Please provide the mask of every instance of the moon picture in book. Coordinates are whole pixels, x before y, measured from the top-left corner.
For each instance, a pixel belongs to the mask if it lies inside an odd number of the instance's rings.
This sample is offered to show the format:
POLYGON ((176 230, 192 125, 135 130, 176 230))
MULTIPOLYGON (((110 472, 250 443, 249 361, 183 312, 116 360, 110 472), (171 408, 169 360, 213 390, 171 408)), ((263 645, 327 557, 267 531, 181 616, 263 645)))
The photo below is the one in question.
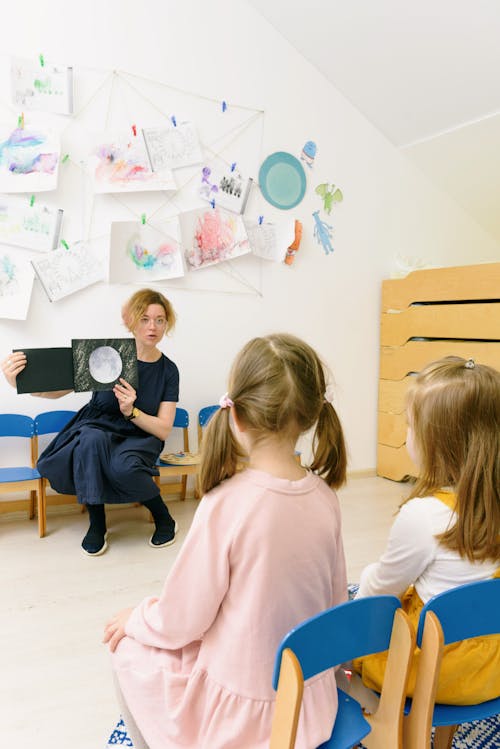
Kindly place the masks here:
POLYGON ((36 192, 56 189, 57 185, 59 158, 60 150, 59 139, 43 125, 38 125, 30 119, 24 122, 24 115, 19 117, 18 127, 13 127, 4 124, 0 125, 0 192, 36 192))
POLYGON ((109 279, 111 283, 149 283, 150 281, 180 277, 184 275, 184 270, 182 254, 178 239, 179 233, 179 223, 177 218, 155 226, 132 221, 113 222, 111 226, 110 251, 110 270, 109 279))
POLYGON ((89 166, 94 179, 94 192, 99 193, 112 193, 163 190, 176 191, 176 185, 171 171, 167 168, 158 173, 153 171, 149 165, 148 156, 142 138, 131 133, 130 137, 125 134, 102 136, 98 141, 89 161, 89 166))
POLYGON ((15 105, 23 110, 41 110, 58 114, 73 114, 73 71, 71 67, 56 65, 44 62, 43 66, 37 61, 18 59, 11 59, 11 80, 12 100, 15 105))
POLYGON ((74 378, 74 392, 105 390, 111 390, 121 377, 135 388, 138 384, 137 365, 137 353, 134 339, 73 339, 72 343, 74 378))
POLYGON ((233 259, 250 252, 250 247, 245 227, 241 216, 218 209, 211 208, 206 210, 198 210, 180 214, 182 236, 186 247, 185 256, 190 270, 195 270, 233 259))

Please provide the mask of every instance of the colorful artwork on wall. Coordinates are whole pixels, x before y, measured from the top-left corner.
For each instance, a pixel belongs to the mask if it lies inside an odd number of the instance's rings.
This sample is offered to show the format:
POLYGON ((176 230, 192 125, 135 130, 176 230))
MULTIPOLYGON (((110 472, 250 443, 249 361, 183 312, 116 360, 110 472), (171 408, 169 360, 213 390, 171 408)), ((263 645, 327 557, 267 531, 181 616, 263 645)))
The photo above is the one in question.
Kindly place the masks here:
POLYGON ((26 320, 31 298, 34 276, 33 268, 28 260, 19 259, 18 253, 5 249, 0 249, 0 318, 20 320, 26 320))
POLYGON ((128 221, 122 222, 113 222, 111 226, 110 253, 110 270, 109 279, 111 283, 137 283, 146 284, 150 281, 180 277, 184 275, 184 269, 181 248, 179 242, 179 221, 175 219, 157 226, 128 221))
POLYGON ((155 172, 161 172, 166 169, 175 169, 201 163, 204 159, 194 124, 190 122, 180 122, 175 125, 164 127, 143 129, 143 135, 151 169, 155 172))
POLYGON ((227 164, 220 159, 213 159, 201 169, 198 187, 198 195, 203 199, 217 206, 240 214, 244 212, 252 184, 252 179, 244 177, 238 169, 236 164, 227 164))
POLYGON ((259 184, 263 197, 274 207, 284 210, 288 210, 299 204, 305 195, 306 187, 306 177, 304 169, 300 161, 290 153, 284 152, 275 152, 266 158, 259 169, 259 184))
POLYGON ((60 114, 73 114, 73 68, 65 66, 52 64, 41 60, 36 62, 24 59, 12 58, 11 63, 11 86, 12 100, 15 106, 22 110, 40 110, 60 114))
POLYGON ((319 210, 312 213, 314 221, 314 237, 323 248, 326 254, 333 254, 334 250, 331 240, 333 227, 322 220, 319 216, 319 210))
POLYGON ((98 143, 89 160, 89 168, 93 176, 94 184, 94 192, 99 193, 116 193, 161 190, 173 191, 177 189, 172 173, 168 168, 154 173, 150 167, 143 140, 138 136, 123 133, 116 136, 104 136, 98 139, 98 143))
POLYGON ((321 184, 316 187, 315 192, 317 194, 323 199, 323 208, 328 215, 330 215, 334 204, 343 201, 343 193, 335 184, 326 182, 321 184))
POLYGON ((17 127, 13 128, 5 124, 0 125, 0 192, 35 192, 52 190, 57 187, 58 170, 60 149, 58 137, 44 124, 36 124, 32 115, 26 122, 21 115, 17 127))
POLYGON ((104 279, 104 272, 101 261, 93 251, 89 243, 81 241, 73 244, 67 248, 61 248, 47 253, 31 262, 36 273, 50 301, 56 301, 104 279))
POLYGON ((54 209, 30 198, 8 195, 0 195, 0 242, 44 252, 54 249, 58 246, 63 213, 62 209, 54 209))
POLYGON ((233 259, 250 252, 250 247, 245 227, 242 218, 238 215, 216 208, 210 208, 206 210, 195 210, 180 215, 183 244, 188 270, 195 270, 233 259))

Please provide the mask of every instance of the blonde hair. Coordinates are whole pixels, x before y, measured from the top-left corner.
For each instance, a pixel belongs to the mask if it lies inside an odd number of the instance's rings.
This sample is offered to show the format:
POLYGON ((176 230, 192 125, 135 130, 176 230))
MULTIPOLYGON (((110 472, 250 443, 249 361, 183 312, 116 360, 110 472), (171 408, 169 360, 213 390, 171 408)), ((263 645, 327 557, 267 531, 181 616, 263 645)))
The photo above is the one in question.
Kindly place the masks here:
POLYGON ((175 325, 176 319, 176 314, 170 301, 162 294, 156 290, 148 289, 141 289, 133 294, 122 307, 122 318, 124 323, 130 332, 134 331, 140 319, 148 307, 155 304, 162 306, 165 311, 166 321, 165 335, 172 331, 175 325))
POLYGON ((437 538, 446 547, 471 560, 499 560, 500 553, 500 373, 493 368, 457 357, 447 357, 430 364, 416 376, 407 396, 407 410, 421 473, 408 499, 431 494, 447 486, 453 487, 456 496, 456 523, 437 538))
MULTIPOLYGON (((231 369, 229 380, 229 395, 234 404, 236 415, 257 442, 271 435, 286 435, 297 439, 299 435, 316 425, 313 441, 313 459, 310 469, 324 477, 329 486, 338 487, 345 481, 347 458, 342 428, 334 407, 325 401, 325 375, 320 359, 311 347, 297 337, 287 334, 274 334, 266 337, 256 338, 247 343, 237 357, 231 369)), ((217 411, 209 422, 202 446, 201 489, 205 493, 236 472, 237 462, 243 455, 230 427, 228 407, 217 411)))

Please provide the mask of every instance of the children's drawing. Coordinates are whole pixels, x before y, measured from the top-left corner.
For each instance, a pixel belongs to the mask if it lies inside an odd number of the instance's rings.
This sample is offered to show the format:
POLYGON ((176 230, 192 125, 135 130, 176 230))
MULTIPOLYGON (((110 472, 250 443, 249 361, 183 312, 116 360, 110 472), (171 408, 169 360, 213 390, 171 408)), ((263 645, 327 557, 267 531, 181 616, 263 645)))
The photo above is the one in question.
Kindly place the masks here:
POLYGON ((20 110, 40 110, 60 114, 73 114, 73 68, 65 66, 46 63, 42 66, 40 62, 13 58, 11 62, 11 81, 12 101, 20 110))
POLYGON ((0 195, 0 242, 44 252, 54 249, 58 246, 63 213, 62 209, 55 209, 36 201, 32 205, 28 198, 9 195, 0 195))
POLYGON ((0 192, 34 192, 52 190, 57 187, 57 180, 60 148, 58 138, 41 125, 27 124, 20 123, 14 130, 0 124, 0 192))
POLYGON ((269 222, 265 222, 259 223, 255 221, 244 219, 244 223, 246 229, 251 250, 253 254, 266 260, 277 262, 282 262, 286 255, 287 249, 291 244, 294 238, 294 220, 292 219, 273 223, 269 222))
POLYGON ((216 206, 241 214, 244 212, 252 184, 252 178, 244 178, 234 163, 231 167, 218 158, 202 168, 198 188, 198 195, 212 204, 214 200, 216 206))
POLYGON ((115 137, 103 137, 99 142, 93 154, 90 158, 90 169, 94 177, 94 192, 99 193, 117 193, 143 191, 163 190, 176 191, 176 186, 171 172, 168 168, 156 173, 151 170, 143 141, 140 137, 131 135, 122 134, 115 137))
POLYGON ((178 238, 179 234, 179 228, 178 219, 162 223, 159 227, 129 221, 112 223, 111 228, 110 251, 110 270, 109 279, 111 283, 137 283, 146 284, 150 281, 180 277, 184 275, 183 258, 178 238))
POLYGON ((299 220, 295 220, 294 229, 294 234, 295 234, 293 242, 290 245, 287 250, 284 261, 288 265, 292 265, 294 261, 295 256, 299 249, 302 237, 302 224, 299 220))
POLYGON ((307 141, 304 146, 300 157, 311 169, 316 155, 317 149, 316 143, 312 141, 307 141))
POLYGON ((62 248, 49 252, 31 262, 36 273, 50 301, 57 301, 103 279, 104 273, 101 261, 93 251, 88 243, 80 241, 70 245, 68 249, 62 248))
POLYGON ((312 213, 315 222, 314 231, 314 236, 320 245, 321 244, 324 250, 327 255, 334 252, 334 249, 331 243, 331 239, 333 227, 320 219, 318 210, 312 213))
POLYGON ((180 122, 173 126, 143 129, 143 135, 151 169, 155 172, 160 172, 166 169, 175 169, 201 163, 203 159, 202 152, 194 124, 190 122, 180 122))
POLYGON ((323 183, 316 187, 315 192, 317 194, 323 199, 323 209, 330 215, 333 205, 343 200, 343 195, 340 189, 333 184, 323 183))
POLYGON ((34 277, 33 269, 29 261, 20 259, 12 252, 1 249, 0 254, 0 318, 22 320, 26 320, 31 297, 34 277))
POLYGON ((191 211, 180 216, 183 240, 183 244, 186 249, 185 255, 189 270, 194 270, 230 260, 250 252, 250 247, 246 230, 241 217, 235 214, 226 212, 217 208, 204 211, 191 211))

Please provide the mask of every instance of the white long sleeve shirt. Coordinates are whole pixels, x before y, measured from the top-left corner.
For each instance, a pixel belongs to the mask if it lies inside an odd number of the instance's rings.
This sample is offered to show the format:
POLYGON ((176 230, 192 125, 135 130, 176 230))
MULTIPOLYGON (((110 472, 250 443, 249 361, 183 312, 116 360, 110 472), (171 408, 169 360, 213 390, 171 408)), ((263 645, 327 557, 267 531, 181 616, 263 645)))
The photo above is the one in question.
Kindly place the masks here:
POLYGON ((400 597, 405 591, 412 583, 424 604, 434 595, 459 585, 492 577, 499 565, 490 561, 473 563, 456 552, 445 548, 435 538, 455 523, 455 513, 445 503, 433 496, 419 498, 414 498, 403 505, 390 531, 386 548, 380 560, 366 567, 361 574, 359 591, 355 597, 386 594, 392 594, 400 597))

